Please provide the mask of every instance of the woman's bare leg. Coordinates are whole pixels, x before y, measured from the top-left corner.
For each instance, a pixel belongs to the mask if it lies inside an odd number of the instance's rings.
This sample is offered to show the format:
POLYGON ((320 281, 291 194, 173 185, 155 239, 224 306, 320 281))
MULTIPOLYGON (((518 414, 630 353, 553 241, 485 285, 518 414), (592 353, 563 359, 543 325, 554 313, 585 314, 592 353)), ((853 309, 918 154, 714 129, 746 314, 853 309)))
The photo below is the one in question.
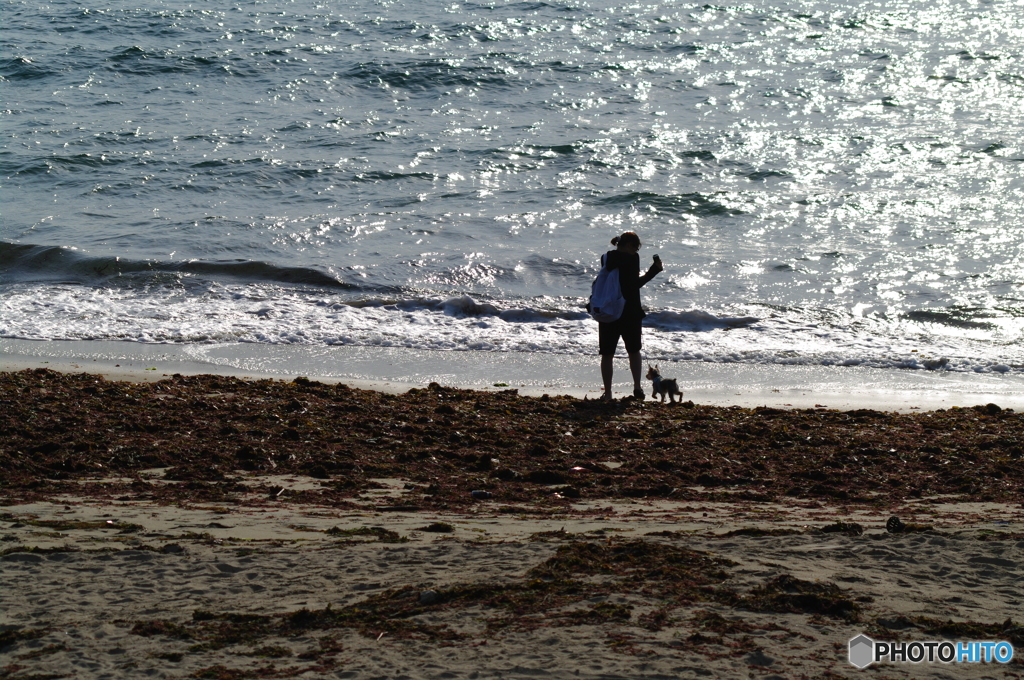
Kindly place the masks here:
POLYGON ((614 355, 601 355, 601 371, 604 387, 604 393, 609 399, 612 398, 612 389, 613 365, 614 355))
POLYGON ((642 381, 642 357, 640 351, 636 352, 628 352, 629 363, 634 383, 634 392, 643 390, 642 381))

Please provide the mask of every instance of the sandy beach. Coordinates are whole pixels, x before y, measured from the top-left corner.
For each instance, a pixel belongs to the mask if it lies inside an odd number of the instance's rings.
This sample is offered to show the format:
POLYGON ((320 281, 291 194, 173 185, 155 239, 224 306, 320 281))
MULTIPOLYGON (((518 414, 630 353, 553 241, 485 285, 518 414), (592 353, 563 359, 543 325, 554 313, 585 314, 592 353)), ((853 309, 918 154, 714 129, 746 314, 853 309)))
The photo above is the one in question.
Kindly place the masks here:
POLYGON ((366 390, 341 382, 179 374, 145 382, 112 381, 92 373, 60 373, 39 367, 0 374, 2 497, 0 512, 0 661, 4 677, 337 678, 823 678, 1023 678, 1024 526, 1024 417, 1005 400, 926 410, 887 404, 854 409, 621 402, 602 404, 570 394, 524 395, 508 385, 472 390, 436 383, 399 391, 366 390), (1009 641, 1018 652, 1011 663, 876 663, 860 671, 848 661, 848 641, 861 633, 881 641, 1009 641))

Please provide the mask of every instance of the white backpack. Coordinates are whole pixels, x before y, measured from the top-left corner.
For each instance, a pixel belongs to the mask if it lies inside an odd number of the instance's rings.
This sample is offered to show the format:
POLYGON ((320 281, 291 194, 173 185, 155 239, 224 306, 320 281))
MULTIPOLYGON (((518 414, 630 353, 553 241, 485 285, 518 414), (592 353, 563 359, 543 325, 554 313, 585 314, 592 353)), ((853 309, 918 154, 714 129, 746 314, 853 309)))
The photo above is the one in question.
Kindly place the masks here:
POLYGON ((619 274, 618 268, 610 270, 605 266, 606 255, 601 255, 602 268, 592 285, 592 289, 589 303, 587 307, 590 314, 596 321, 604 323, 616 321, 621 317, 625 303, 620 287, 619 274))

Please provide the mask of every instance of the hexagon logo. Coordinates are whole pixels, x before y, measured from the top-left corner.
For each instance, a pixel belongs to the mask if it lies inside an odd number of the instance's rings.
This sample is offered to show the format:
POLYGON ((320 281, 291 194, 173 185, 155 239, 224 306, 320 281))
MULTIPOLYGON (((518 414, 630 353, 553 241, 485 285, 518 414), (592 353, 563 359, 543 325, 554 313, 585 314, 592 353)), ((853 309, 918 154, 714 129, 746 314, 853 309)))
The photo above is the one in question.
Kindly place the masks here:
POLYGON ((862 633, 849 641, 849 660, 852 665, 860 669, 865 668, 873 662, 873 655, 874 641, 862 633))

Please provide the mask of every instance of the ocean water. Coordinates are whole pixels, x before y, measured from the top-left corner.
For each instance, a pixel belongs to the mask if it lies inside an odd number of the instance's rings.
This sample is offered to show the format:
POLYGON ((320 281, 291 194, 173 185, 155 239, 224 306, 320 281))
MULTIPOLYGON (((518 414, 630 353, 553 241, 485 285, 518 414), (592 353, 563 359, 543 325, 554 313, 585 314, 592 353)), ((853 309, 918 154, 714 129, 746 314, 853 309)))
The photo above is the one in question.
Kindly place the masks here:
POLYGON ((851 366, 1024 375, 1024 5, 1018 0, 760 1, 722 5, 685 2, 397 2, 381 0, 218 3, 169 0, 138 4, 1 1, 0 56, 0 338, 193 344, 230 343, 380 346, 477 352, 522 351, 569 355, 596 354, 596 325, 581 309, 610 238, 627 229, 640 233, 642 263, 659 253, 666 270, 645 287, 645 352, 650 360, 851 366))

